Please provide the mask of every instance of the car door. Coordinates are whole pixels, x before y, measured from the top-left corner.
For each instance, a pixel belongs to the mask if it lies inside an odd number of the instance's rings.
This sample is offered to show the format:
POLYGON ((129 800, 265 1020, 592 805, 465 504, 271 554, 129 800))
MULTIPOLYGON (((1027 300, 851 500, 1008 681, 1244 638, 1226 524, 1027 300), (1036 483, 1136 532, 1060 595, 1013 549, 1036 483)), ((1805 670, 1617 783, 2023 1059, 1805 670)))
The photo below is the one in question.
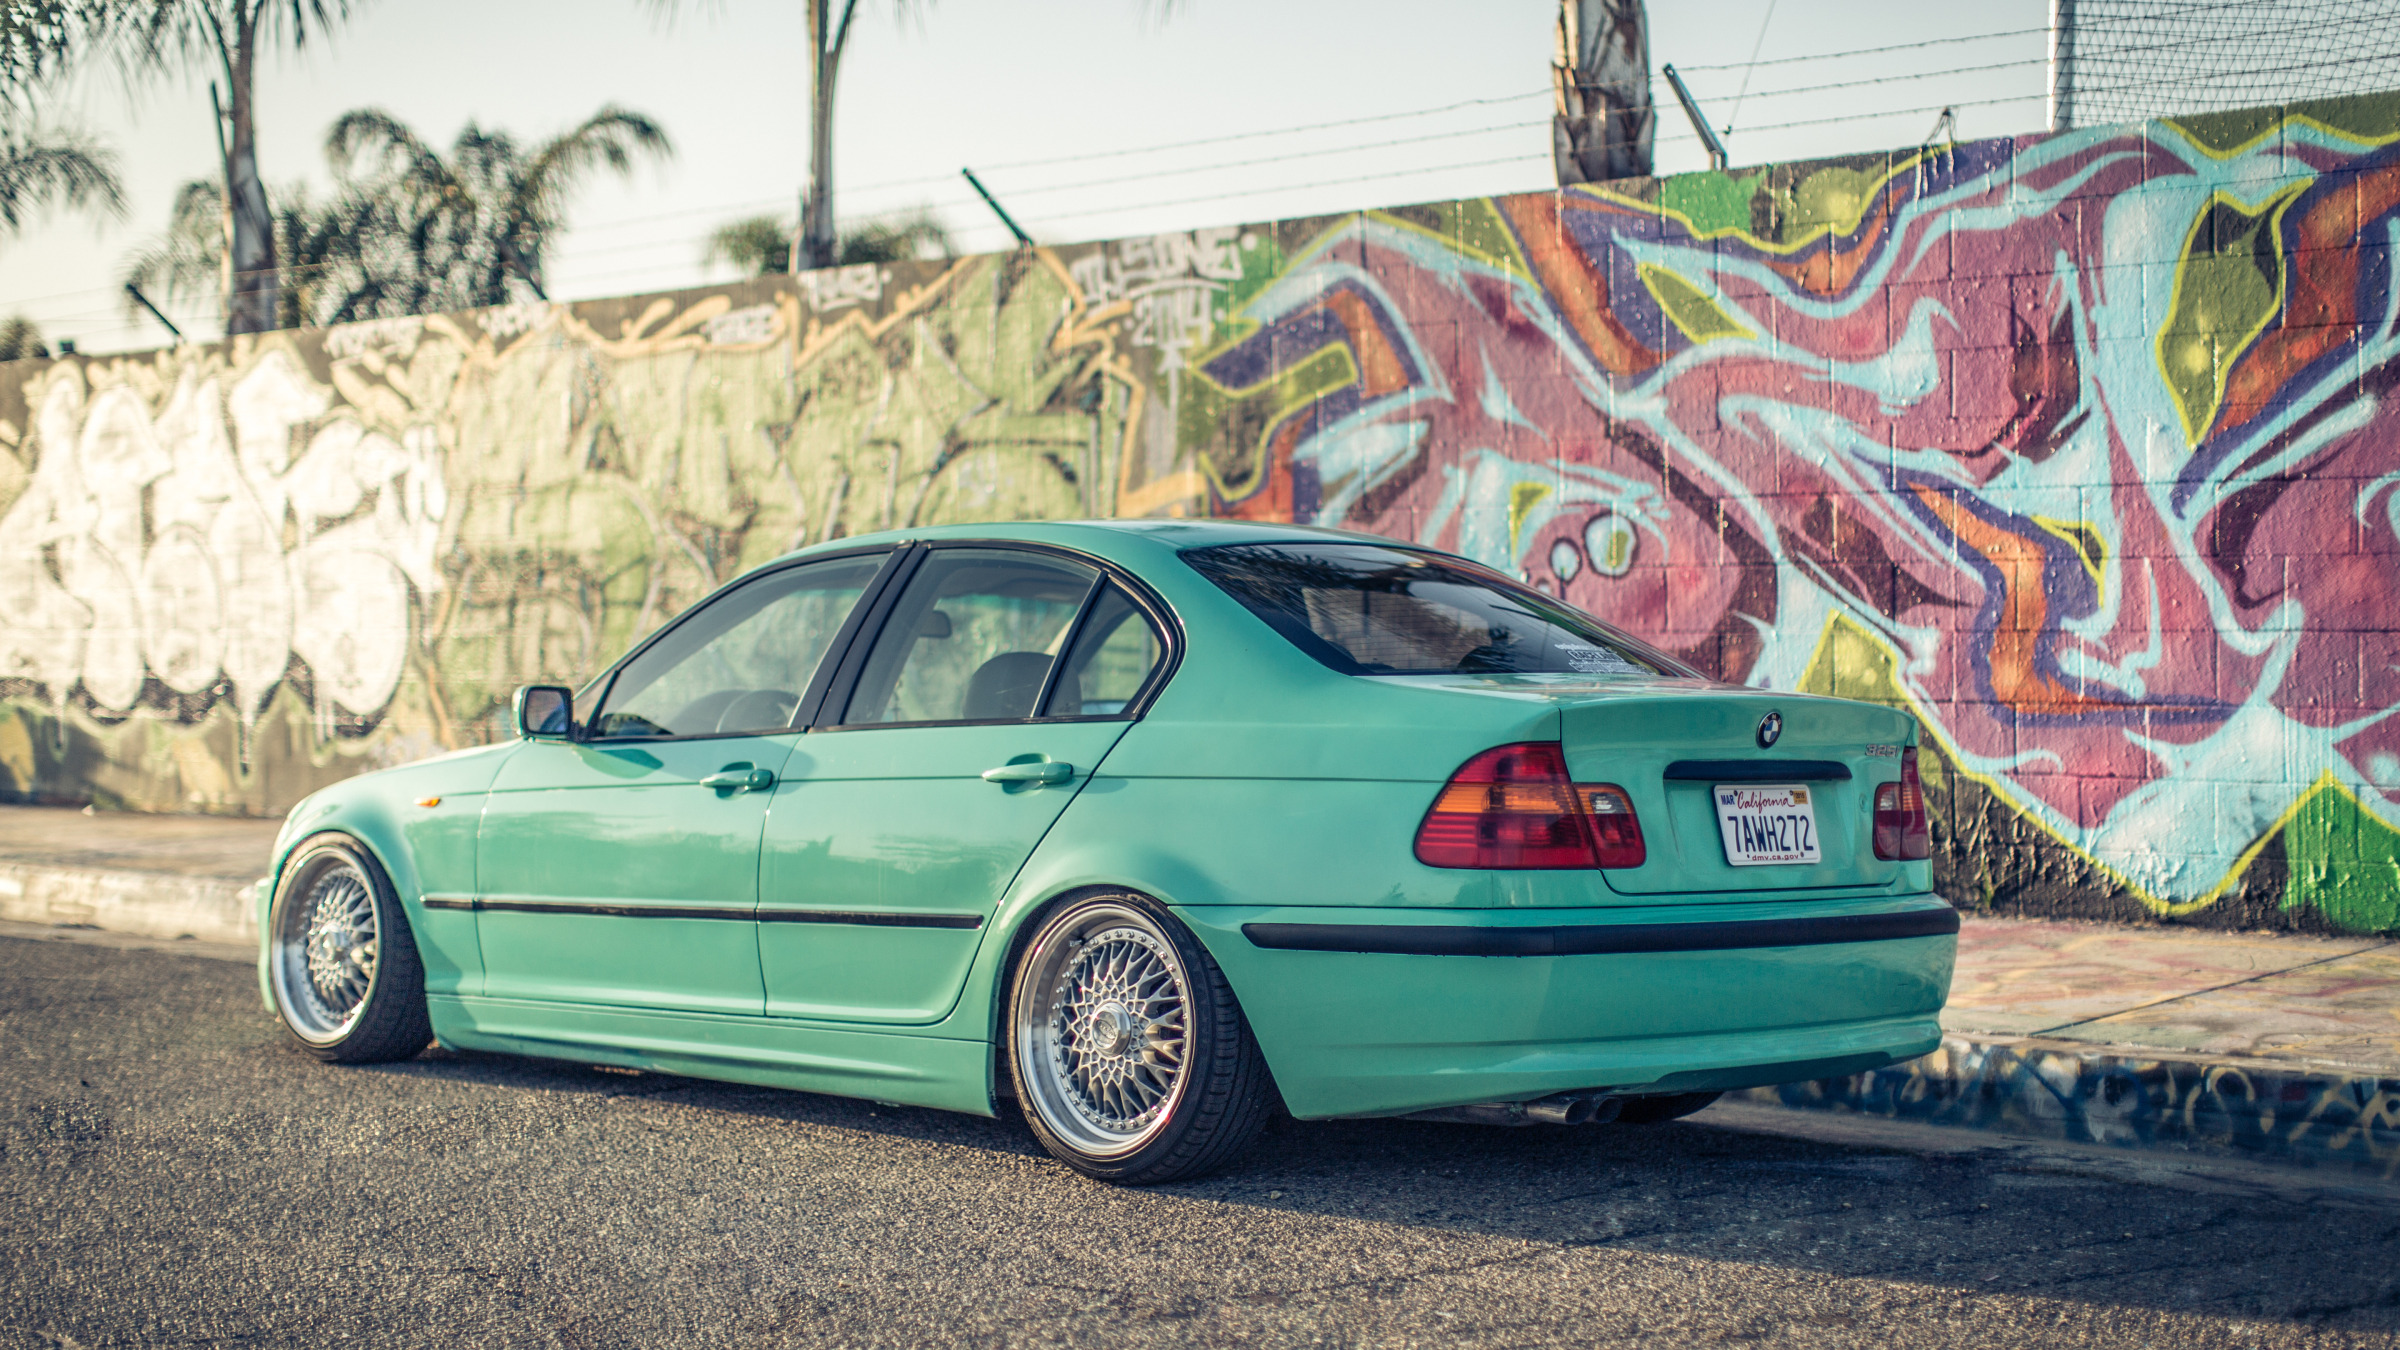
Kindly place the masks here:
POLYGON ((769 1014, 890 1024, 925 1024, 941 1019, 954 1003, 992 913, 1025 860, 1167 672, 1171 628, 1162 609, 1088 561, 1060 553, 979 545, 929 548, 894 590, 873 643, 854 647, 819 725, 794 748, 766 829, 761 861, 760 954, 769 1014))
POLYGON ((696 608, 643 646, 605 684, 596 710, 574 740, 527 742, 502 766, 488 800, 478 841, 478 926, 489 996, 756 1015, 764 1007, 754 923, 761 824, 810 697, 823 693, 819 669, 890 555, 877 551, 778 569, 755 577, 696 608))

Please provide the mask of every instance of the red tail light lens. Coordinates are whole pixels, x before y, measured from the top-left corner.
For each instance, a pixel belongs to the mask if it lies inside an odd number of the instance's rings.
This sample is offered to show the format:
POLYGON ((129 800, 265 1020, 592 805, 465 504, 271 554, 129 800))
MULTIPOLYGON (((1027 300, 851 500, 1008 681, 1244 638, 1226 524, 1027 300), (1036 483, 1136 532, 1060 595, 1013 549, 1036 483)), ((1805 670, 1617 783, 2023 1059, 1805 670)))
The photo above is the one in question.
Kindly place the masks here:
POLYGON ((1616 869, 1639 867, 1646 861, 1646 848, 1633 805, 1623 789, 1614 785, 1579 785, 1576 789, 1588 811, 1588 822, 1594 834, 1597 867, 1616 869))
POLYGON ((1918 768, 1918 750, 1912 747, 1902 750, 1900 782, 1878 785, 1874 800, 1873 836, 1875 857, 1890 860, 1922 860, 1930 857, 1930 821, 1918 768))
POLYGON ((1615 785, 1581 785, 1570 782, 1558 742, 1533 742, 1497 747, 1470 758, 1446 783, 1421 824, 1415 840, 1415 857, 1432 867, 1490 869, 1556 869, 1639 866, 1646 853, 1630 797, 1615 785))

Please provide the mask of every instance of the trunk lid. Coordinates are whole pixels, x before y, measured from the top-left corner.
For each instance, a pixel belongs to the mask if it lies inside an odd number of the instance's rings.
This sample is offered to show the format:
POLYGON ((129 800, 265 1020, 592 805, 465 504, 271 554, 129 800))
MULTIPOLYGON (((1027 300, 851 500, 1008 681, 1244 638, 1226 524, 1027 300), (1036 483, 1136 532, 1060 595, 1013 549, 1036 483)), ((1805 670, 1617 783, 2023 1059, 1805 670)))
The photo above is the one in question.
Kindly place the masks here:
POLYGON ((1900 777, 1899 750, 1915 742, 1914 718, 1895 709, 1845 700, 1726 688, 1689 687, 1573 702, 1562 707, 1562 738, 1570 776, 1577 782, 1615 782, 1632 796, 1648 848, 1641 867, 1603 871, 1603 880, 1618 893, 1645 895, 1717 894, 1729 899, 1803 891, 1856 891, 1888 888, 1903 881, 1904 863, 1873 856, 1872 809, 1875 786, 1900 777), (1818 861, 1734 865, 1717 808, 1722 797, 1778 786, 1799 787, 1813 809, 1818 861), (1780 725, 1771 745, 1762 745, 1762 726, 1780 725))
POLYGON ((1579 784, 1615 784, 1628 792, 1640 823, 1648 856, 1641 867, 1600 871, 1608 890, 1622 896, 1677 897, 1679 902, 1873 894, 1904 884, 1907 864, 1873 856, 1872 806, 1875 787, 1900 778, 1900 750, 1917 742, 1916 720, 1905 712, 1874 704, 1690 680, 1520 676, 1444 677, 1438 682, 1460 692, 1545 701, 1557 709, 1568 775, 1579 784), (1718 790, 1798 785, 1810 799, 1821 858, 1813 862, 1736 865, 1730 861, 1717 809, 1718 790), (1780 718, 1773 744, 1761 746, 1761 724, 1771 713, 1780 718))

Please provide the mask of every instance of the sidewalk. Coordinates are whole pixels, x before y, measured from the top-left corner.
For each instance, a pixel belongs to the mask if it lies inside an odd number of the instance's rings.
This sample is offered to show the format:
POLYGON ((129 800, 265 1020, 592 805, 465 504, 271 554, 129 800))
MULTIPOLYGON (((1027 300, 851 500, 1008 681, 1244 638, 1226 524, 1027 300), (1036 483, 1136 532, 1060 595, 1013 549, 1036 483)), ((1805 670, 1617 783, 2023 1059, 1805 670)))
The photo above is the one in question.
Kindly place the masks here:
POLYGON ((70 928, 82 927, 147 937, 256 945, 257 933, 248 890, 265 872, 280 820, 84 811, 65 807, 0 806, 0 921, 70 928))
MULTIPOLYGON (((2400 942, 2371 938, 2326 939, 1967 917, 1941 1050, 1917 1061, 1877 1072, 1742 1094, 1759 1102, 2162 1152, 2250 1156, 2389 1179, 2400 1175, 2400 942)), ((278 822, 244 819, 81 812, 70 808, 0 806, 0 935, 20 936, 80 927, 148 939, 186 939, 210 953, 240 956, 256 944, 248 887, 263 873, 278 822)))

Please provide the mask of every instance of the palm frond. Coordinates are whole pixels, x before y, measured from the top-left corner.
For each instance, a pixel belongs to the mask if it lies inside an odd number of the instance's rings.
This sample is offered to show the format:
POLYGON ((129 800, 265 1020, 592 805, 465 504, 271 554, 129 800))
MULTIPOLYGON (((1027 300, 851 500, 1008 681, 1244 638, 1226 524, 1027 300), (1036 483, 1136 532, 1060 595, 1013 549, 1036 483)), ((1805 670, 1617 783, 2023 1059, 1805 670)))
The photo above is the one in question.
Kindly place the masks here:
POLYGON ((34 132, 22 136, 0 135, 0 231, 14 233, 39 211, 55 208, 90 210, 115 218, 122 218, 126 207, 113 153, 82 136, 61 132, 34 132))
POLYGON ((793 225, 788 218, 771 215, 755 215, 727 222, 710 233, 701 260, 703 266, 730 265, 751 276, 789 272, 793 225))

